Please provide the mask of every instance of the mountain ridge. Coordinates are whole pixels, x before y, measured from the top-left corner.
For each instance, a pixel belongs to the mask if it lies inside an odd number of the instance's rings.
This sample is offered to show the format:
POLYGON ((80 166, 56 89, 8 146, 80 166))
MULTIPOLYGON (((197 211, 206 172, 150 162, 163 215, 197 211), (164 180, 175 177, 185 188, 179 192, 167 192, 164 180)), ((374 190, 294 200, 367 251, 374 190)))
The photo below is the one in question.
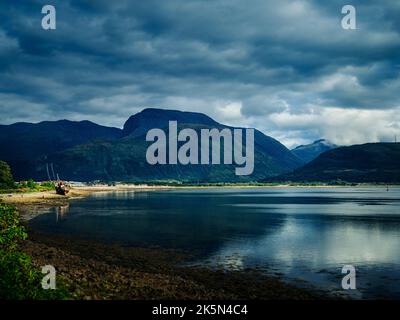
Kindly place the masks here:
MULTIPOLYGON (((59 145, 54 150, 50 150, 53 142, 52 138, 45 149, 26 155, 19 152, 23 139, 17 133, 16 143, 12 147, 11 154, 17 154, 17 159, 12 157, 10 164, 17 179, 33 178, 38 179, 46 179, 45 163, 53 163, 56 170, 65 180, 104 180, 143 181, 164 179, 179 180, 186 179, 192 181, 230 181, 257 180, 263 177, 275 175, 293 170, 301 165, 301 161, 278 141, 255 129, 255 172, 252 176, 239 178, 233 174, 235 165, 217 165, 213 166, 197 165, 175 165, 152 166, 146 163, 145 155, 147 146, 151 143, 145 142, 145 134, 149 129, 166 127, 169 121, 176 120, 181 128, 185 127, 198 129, 203 128, 234 128, 217 122, 205 114, 162 109, 149 108, 129 117, 122 129, 99 126, 91 139, 81 138, 77 132, 79 139, 59 145)), ((83 123, 93 128, 93 124, 83 121, 83 123)), ((56 122, 50 122, 50 126, 54 129, 56 122)), ((73 121, 74 128, 82 126, 73 121)), ((31 145, 38 145, 38 141, 34 142, 30 141, 31 145)), ((1 150, 4 145, 0 139, 1 150)), ((70 122, 60 124, 71 124, 70 122)), ((43 123, 39 127, 44 127, 43 123)))
POLYGON ((300 145, 293 149, 291 151, 302 160, 304 164, 309 162, 313 160, 319 156, 322 153, 327 151, 339 147, 325 139, 319 139, 317 140, 316 140, 312 143, 305 145, 300 145))
POLYGON ((356 145, 339 147, 325 152, 320 155, 315 159, 301 167, 296 169, 292 172, 275 177, 261 180, 264 181, 320 182, 343 181, 359 183, 400 183, 400 143, 367 143, 356 145))

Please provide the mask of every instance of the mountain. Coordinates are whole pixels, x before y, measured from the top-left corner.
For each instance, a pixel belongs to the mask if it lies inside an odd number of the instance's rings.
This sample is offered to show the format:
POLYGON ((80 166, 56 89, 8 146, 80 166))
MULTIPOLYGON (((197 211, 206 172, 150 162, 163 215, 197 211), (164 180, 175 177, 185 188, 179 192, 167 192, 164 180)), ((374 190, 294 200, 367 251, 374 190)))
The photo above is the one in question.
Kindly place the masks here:
MULTIPOLYGON (((177 121, 181 129, 186 128, 200 129, 203 128, 217 128, 219 131, 225 128, 232 129, 236 128, 229 126, 217 122, 205 114, 194 112, 186 112, 174 110, 170 110, 151 108, 147 108, 129 118, 124 125, 123 130, 123 136, 134 138, 136 137, 145 136, 148 131, 153 128, 168 128, 169 121, 177 121)), ((255 150, 263 153, 274 160, 276 164, 286 170, 289 168, 296 168, 301 165, 301 161, 298 157, 293 155, 286 147, 276 140, 264 134, 258 130, 255 130, 255 150)))
POLYGON ((291 150, 292 152, 302 160, 304 164, 309 162, 313 160, 319 156, 320 154, 324 152, 338 147, 337 145, 333 144, 328 141, 324 139, 319 139, 321 140, 317 140, 310 144, 306 145, 301 145, 291 150))
POLYGON ((215 121, 211 118, 204 114, 200 113, 179 111, 175 110, 169 110, 153 108, 148 108, 130 117, 125 123, 123 127, 123 135, 139 136, 144 135, 150 130, 154 128, 163 128, 168 127, 168 121, 173 120, 177 121, 180 124, 184 123, 189 124, 202 125, 210 127, 220 128, 222 125, 215 121))
POLYGON ((77 145, 98 139, 114 140, 122 135, 122 130, 116 128, 104 127, 89 121, 81 121, 79 122, 64 120, 58 121, 46 121, 34 124, 32 123, 17 123, 10 125, 0 125, 0 159, 5 161, 11 165, 15 179, 29 178, 33 160, 43 157, 58 151, 64 150, 77 145))
POLYGON ((264 181, 289 181, 312 182, 327 182, 341 180, 351 182, 395 183, 400 183, 400 143, 369 143, 365 144, 336 148, 323 153, 315 159, 302 167, 297 169, 290 173, 278 176, 279 177, 265 179, 264 181))
MULTIPOLYGON (((80 143, 73 143, 66 147, 59 144, 56 147, 38 151, 33 158, 27 158, 25 154, 20 154, 17 147, 7 152, 12 152, 11 157, 25 160, 24 167, 16 166, 11 163, 16 179, 34 178, 40 180, 46 179, 46 163, 53 163, 55 171, 64 179, 82 181, 100 180, 111 181, 136 181, 171 180, 204 182, 213 181, 242 181, 257 180, 266 176, 273 176, 293 170, 301 165, 301 161, 284 146, 274 139, 265 135, 259 131, 255 129, 255 170, 251 176, 235 176, 235 165, 149 165, 145 157, 147 148, 151 143, 145 141, 145 135, 149 129, 156 128, 166 129, 169 121, 178 121, 179 129, 186 128, 191 128, 195 130, 217 128, 233 128, 219 123, 204 114, 151 108, 145 110, 130 117, 126 122, 122 130, 112 128, 112 132, 101 137, 96 136, 80 143)), ((40 139, 29 138, 30 147, 40 144, 40 139)), ((1 140, 0 149, 4 148, 1 140)))

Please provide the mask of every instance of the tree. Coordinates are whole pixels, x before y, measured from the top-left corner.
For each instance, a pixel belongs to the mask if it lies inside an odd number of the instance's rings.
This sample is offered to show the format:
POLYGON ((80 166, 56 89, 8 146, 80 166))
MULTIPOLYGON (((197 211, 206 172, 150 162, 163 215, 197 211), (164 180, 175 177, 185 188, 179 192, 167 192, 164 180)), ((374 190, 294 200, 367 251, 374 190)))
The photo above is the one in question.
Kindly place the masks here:
POLYGON ((0 160, 0 189, 14 188, 14 182, 10 167, 9 166, 6 162, 0 160))

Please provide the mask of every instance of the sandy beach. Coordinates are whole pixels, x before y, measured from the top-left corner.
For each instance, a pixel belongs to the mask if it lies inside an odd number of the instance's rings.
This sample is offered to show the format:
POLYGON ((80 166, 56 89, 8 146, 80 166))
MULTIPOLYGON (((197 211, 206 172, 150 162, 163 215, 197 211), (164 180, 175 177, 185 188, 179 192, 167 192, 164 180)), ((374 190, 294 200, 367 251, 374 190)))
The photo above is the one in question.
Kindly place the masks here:
POLYGON ((125 184, 112 186, 105 185, 83 186, 75 187, 71 188, 69 193, 65 196, 56 194, 56 191, 29 192, 23 193, 12 193, 0 194, 0 199, 6 203, 14 205, 19 209, 22 220, 28 220, 36 216, 38 208, 48 208, 67 205, 70 200, 85 197, 93 193, 103 192, 126 191, 135 191, 139 192, 141 191, 160 190, 171 189, 174 187, 166 186, 131 185, 125 184))

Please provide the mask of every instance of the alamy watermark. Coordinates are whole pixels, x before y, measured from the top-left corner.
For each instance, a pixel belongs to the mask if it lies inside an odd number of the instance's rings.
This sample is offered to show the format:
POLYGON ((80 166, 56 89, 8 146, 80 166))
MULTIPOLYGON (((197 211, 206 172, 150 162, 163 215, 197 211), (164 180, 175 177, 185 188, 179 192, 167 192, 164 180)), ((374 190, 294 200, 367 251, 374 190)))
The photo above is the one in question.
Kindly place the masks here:
POLYGON ((43 289, 47 290, 50 289, 55 290, 56 288, 56 270, 54 266, 50 265, 47 265, 42 267, 41 271, 44 276, 41 283, 43 289))
POLYGON ((146 152, 146 159, 148 163, 152 165, 159 164, 163 165, 168 164, 196 165, 200 164, 205 165, 217 165, 221 164, 221 158, 223 164, 228 165, 236 164, 235 175, 249 175, 253 173, 254 167, 254 129, 230 129, 226 128, 219 130, 215 128, 211 129, 200 129, 200 139, 196 130, 189 128, 182 129, 178 134, 178 126, 177 121, 169 121, 168 134, 168 138, 164 130, 157 128, 152 129, 147 132, 146 141, 153 142, 148 148, 146 152), (243 132, 245 132, 245 143, 243 140, 243 132), (184 142, 178 147, 179 142, 184 142), (220 142, 223 141, 223 146, 220 142), (223 152, 221 157, 221 151, 223 152))
POLYGON ((356 270, 354 266, 352 265, 344 265, 342 269, 342 274, 347 274, 343 277, 342 282, 342 288, 345 290, 350 290, 348 289, 355 290, 356 288, 356 270))
MULTIPOLYGON (((56 10, 55 6, 51 5, 44 5, 42 8, 41 13, 45 15, 42 19, 41 25, 44 30, 56 30, 56 10)), ((341 13, 345 15, 341 21, 341 25, 343 29, 348 30, 352 30, 356 29, 356 8, 352 5, 344 5, 341 10, 341 13)))
POLYGON ((41 25, 44 30, 55 30, 56 28, 56 10, 54 6, 52 5, 45 5, 44 7, 43 5, 41 12, 46 15, 42 18, 41 25))
POLYGON ((341 21, 342 28, 345 30, 355 30, 356 28, 356 9, 354 6, 350 5, 344 5, 341 10, 342 14, 345 14, 341 21))

